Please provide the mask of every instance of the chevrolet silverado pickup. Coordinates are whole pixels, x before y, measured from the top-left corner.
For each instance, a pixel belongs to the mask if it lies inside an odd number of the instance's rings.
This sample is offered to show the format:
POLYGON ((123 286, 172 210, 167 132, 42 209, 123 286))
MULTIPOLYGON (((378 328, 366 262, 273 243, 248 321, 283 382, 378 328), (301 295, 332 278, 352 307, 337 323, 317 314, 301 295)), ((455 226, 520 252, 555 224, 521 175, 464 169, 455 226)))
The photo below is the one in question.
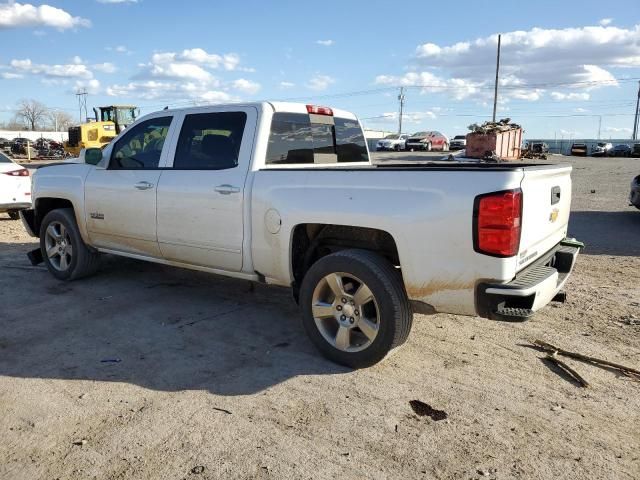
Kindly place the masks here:
POLYGON ((566 238, 571 196, 571 166, 516 163, 451 163, 372 165, 361 125, 353 114, 337 109, 301 104, 265 102, 159 111, 140 118, 103 149, 86 149, 75 162, 41 168, 33 175, 32 208, 20 213, 28 233, 40 238, 40 248, 29 253, 33 263, 43 261, 52 275, 63 281, 75 280, 97 271, 100 254, 113 254, 291 288, 301 310, 302 323, 313 344, 330 360, 353 367, 371 366, 407 340, 415 313, 447 312, 501 320, 524 320, 551 301, 563 287, 574 265, 581 244, 566 238))

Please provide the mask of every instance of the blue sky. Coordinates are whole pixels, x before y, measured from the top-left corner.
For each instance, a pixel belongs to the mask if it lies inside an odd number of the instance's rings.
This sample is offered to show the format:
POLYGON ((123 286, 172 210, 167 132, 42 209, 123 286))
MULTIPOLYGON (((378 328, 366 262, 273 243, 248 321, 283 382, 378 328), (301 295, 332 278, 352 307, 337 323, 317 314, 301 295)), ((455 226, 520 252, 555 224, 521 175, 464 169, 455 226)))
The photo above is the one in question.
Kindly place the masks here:
POLYGON ((401 7, 389 2, 366 1, 280 2, 238 1, 234 2, 146 0, 49 0, 42 2, 0 2, 0 120, 11 119, 19 99, 33 98, 78 117, 75 90, 87 87, 89 106, 134 102, 146 113, 169 106, 267 99, 292 99, 354 110, 368 128, 397 130, 398 87, 406 86, 405 131, 436 129, 450 135, 465 133, 467 125, 491 117, 496 33, 503 33, 502 91, 498 113, 524 125, 528 137, 596 137, 600 121, 602 138, 629 138, 640 72, 640 5, 639 1, 511 2, 458 1, 450 10, 445 2, 403 1, 401 7))

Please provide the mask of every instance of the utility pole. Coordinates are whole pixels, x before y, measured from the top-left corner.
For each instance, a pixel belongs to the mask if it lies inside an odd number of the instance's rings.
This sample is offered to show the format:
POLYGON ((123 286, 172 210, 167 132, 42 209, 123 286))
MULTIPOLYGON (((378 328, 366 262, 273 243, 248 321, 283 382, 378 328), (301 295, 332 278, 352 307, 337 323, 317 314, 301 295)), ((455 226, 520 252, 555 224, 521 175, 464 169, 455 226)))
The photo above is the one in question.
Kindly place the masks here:
POLYGON ((500 60, 501 40, 501 36, 499 33, 498 38, 497 54, 496 71, 495 79, 494 98, 493 112, 492 121, 495 122, 496 120, 496 112, 497 106, 498 88, 499 76, 500 60))
POLYGON ((87 114, 87 109, 86 100, 88 93, 85 87, 84 89, 79 89, 76 95, 78 97, 78 101, 80 121, 81 124, 86 122, 87 114), (82 114, 84 109, 84 120, 82 114))
POLYGON ((399 123, 398 134, 400 135, 402 132, 402 126, 403 110, 405 98, 404 91, 404 87, 400 87, 400 94, 398 95, 398 99, 400 103, 399 119, 399 123))
POLYGON ((638 134, 640 110, 640 80, 639 82, 638 92, 637 99, 636 108, 634 122, 634 126, 633 131, 632 140, 637 140, 638 134))
POLYGON ((602 119, 602 115, 598 115, 599 120, 598 127, 598 134, 597 139, 600 140, 601 138, 601 129, 602 119))

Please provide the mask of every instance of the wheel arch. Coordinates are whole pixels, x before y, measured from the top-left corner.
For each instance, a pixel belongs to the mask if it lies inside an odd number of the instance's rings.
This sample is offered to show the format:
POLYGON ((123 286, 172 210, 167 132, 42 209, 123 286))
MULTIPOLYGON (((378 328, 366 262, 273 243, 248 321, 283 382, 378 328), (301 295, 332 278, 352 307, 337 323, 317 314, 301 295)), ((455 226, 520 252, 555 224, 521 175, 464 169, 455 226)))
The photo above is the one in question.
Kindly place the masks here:
POLYGON ((292 277, 294 293, 297 298, 297 292, 307 271, 316 261, 325 256, 338 251, 353 248, 372 251, 387 259, 393 265, 399 268, 400 262, 398 248, 395 240, 391 234, 384 230, 366 227, 345 225, 314 223, 303 223, 295 226, 292 230, 290 248, 290 269, 292 277))
POLYGON ((81 217, 81 213, 71 199, 59 197, 38 197, 33 204, 34 210, 34 233, 38 236, 42 222, 47 214, 53 210, 68 208, 72 209, 81 235, 84 241, 87 243, 87 237, 84 223, 81 217))

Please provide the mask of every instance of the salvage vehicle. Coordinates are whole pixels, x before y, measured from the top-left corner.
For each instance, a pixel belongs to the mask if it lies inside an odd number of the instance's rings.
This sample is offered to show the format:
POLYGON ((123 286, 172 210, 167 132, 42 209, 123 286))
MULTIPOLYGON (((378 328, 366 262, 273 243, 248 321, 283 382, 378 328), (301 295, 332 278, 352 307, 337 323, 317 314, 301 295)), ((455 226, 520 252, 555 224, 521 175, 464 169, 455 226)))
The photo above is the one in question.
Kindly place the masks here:
POLYGON ((466 146, 466 135, 458 135, 453 137, 453 138, 450 142, 450 147, 449 145, 450 150, 460 150, 465 148, 466 146))
POLYGON ((57 280, 75 280, 96 272, 102 252, 290 288, 300 306, 303 326, 314 345, 330 360, 353 367, 371 366, 407 340, 415 313, 447 312, 503 320, 524 320, 551 301, 564 286, 581 246, 567 237, 571 192, 571 167, 559 165, 432 162, 428 164, 372 165, 360 122, 350 112, 321 106, 276 102, 265 102, 159 111, 139 119, 103 149, 87 149, 78 161, 39 168, 33 177, 33 208, 20 213, 28 233, 40 238, 40 248, 29 253, 32 263, 43 262, 57 280))
POLYGON ((441 133, 436 131, 429 131, 425 132, 417 132, 409 137, 406 142, 406 150, 412 151, 416 150, 429 151, 435 150, 448 151, 449 149, 448 138, 441 133))
POLYGON ((635 177, 631 183, 631 188, 630 192, 629 201, 630 205, 634 206, 640 210, 640 175, 635 177))
POLYGON ((398 151, 405 150, 406 145, 406 141, 409 136, 408 134, 391 134, 378 141, 376 145, 376 151, 398 151))
POLYGON ((573 156, 587 156, 587 145, 584 143, 575 143, 571 145, 570 155, 573 156))
POLYGON ((613 157, 630 157, 632 153, 632 149, 630 145, 626 144, 619 144, 615 146, 610 150, 609 155, 613 157))
POLYGON ((15 220, 19 219, 19 210, 31 207, 31 180, 29 171, 0 152, 0 213, 7 213, 11 219, 15 220))
POLYGON ((613 148, 612 144, 608 142, 598 142, 592 149, 591 155, 595 157, 609 156, 613 148))

